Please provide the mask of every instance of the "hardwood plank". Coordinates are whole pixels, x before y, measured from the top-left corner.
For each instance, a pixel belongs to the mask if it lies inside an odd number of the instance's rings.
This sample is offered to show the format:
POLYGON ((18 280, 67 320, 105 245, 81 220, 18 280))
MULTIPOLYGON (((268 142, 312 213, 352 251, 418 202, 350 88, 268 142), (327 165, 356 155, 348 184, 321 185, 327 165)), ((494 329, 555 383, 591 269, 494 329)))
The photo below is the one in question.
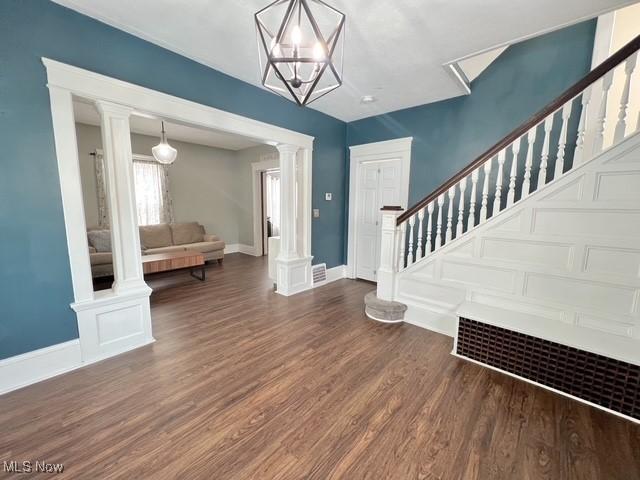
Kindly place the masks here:
POLYGON ((65 473, 57 478, 306 479, 560 479, 585 478, 640 480, 640 426, 451 356, 451 339, 410 325, 380 325, 364 318, 363 295, 373 288, 370 283, 344 280, 289 298, 275 295, 266 274, 266 259, 234 254, 227 256, 224 265, 210 265, 206 282, 169 274, 151 297, 155 344, 0 397, 0 460, 41 460, 65 463, 65 473))

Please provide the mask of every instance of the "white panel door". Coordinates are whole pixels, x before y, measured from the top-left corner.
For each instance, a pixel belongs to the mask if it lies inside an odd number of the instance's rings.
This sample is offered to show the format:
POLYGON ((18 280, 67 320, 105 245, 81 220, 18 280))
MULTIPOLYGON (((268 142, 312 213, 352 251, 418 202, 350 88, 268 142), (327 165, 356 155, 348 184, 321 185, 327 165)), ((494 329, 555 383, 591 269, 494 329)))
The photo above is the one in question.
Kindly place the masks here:
POLYGON ((358 201, 356 218, 357 226, 356 249, 356 277, 366 280, 375 281, 380 255, 380 237, 379 226, 381 218, 380 209, 386 205, 401 205, 401 159, 390 159, 388 160, 362 163, 359 172, 357 197, 358 201))

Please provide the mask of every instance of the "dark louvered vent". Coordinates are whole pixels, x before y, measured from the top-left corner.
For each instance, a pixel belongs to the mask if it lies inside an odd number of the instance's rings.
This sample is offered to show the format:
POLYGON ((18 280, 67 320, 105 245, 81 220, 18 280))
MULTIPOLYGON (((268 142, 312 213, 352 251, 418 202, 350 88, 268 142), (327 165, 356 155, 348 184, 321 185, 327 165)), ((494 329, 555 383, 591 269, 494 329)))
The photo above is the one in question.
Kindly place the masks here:
POLYGON ((461 317, 459 323, 456 354, 519 376, 607 408, 633 418, 640 419, 640 367, 635 365, 524 334, 461 317))
POLYGON ((326 264, 322 263, 322 264, 313 265, 312 270, 313 281, 314 285, 318 284, 326 281, 327 278, 326 273, 326 264))

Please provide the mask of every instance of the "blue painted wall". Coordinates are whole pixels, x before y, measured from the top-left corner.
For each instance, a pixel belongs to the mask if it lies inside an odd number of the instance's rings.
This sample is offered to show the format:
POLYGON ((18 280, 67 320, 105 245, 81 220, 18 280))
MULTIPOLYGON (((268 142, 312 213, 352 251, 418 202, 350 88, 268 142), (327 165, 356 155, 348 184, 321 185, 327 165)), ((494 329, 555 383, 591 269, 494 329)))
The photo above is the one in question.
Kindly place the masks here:
MULTIPOLYGON (((348 146, 409 136, 413 137, 409 205, 413 204, 428 194, 519 125, 587 73, 590 69, 596 21, 592 20, 511 46, 472 83, 470 95, 398 111, 349 123, 346 128, 348 146)), ((579 117, 579 105, 574 104, 571 126, 576 125, 579 117)), ((576 138, 569 136, 566 156, 570 158, 576 138)), ((553 145, 558 143, 559 115, 552 136, 553 145)), ((537 150, 541 149, 542 135, 539 131, 536 146, 537 150)), ((554 158, 552 150, 548 172, 553 172, 554 158)), ((533 181, 537 180, 537 172, 534 172, 533 181)), ((510 172, 507 164, 504 172, 510 172)))
POLYGON ((414 139, 411 192, 411 202, 419 199, 588 70, 595 24, 589 22, 520 44, 507 50, 473 85, 472 95, 347 124, 317 112, 302 108, 257 88, 45 0, 1 0, 0 5, 0 144, 4 147, 0 159, 0 224, 2 228, 2 245, 0 249, 0 359, 77 338, 76 318, 68 306, 73 299, 45 73, 40 57, 44 56, 86 69, 314 136, 313 205, 321 208, 321 218, 314 219, 312 245, 315 263, 326 262, 329 267, 344 264, 348 172, 345 146, 412 135, 414 139), (333 202, 324 202, 326 191, 334 192, 333 202))
POLYGON ((321 217, 313 221, 312 251, 315 263, 326 262, 329 268, 343 263, 345 154, 346 123, 312 110, 300 108, 288 101, 118 30, 45 0, 1 0, 0 5, 0 143, 2 150, 0 161, 0 220, 2 244, 0 250, 0 359, 69 340, 78 337, 75 316, 68 306, 73 299, 52 129, 46 76, 40 57, 47 57, 123 80, 314 136, 313 204, 321 209, 321 217), (324 192, 333 192, 333 202, 324 202, 324 192))

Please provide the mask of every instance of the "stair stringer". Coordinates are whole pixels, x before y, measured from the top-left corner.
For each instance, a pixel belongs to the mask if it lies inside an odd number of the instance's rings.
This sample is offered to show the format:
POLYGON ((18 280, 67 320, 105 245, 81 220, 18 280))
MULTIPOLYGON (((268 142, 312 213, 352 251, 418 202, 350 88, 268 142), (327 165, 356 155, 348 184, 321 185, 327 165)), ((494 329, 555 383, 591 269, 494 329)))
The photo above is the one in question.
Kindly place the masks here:
POLYGON ((454 337, 457 318, 456 311, 460 304, 467 301, 529 314, 581 329, 588 329, 640 340, 640 134, 636 133, 506 209, 398 273, 395 282, 395 300, 408 305, 404 321, 454 337))

